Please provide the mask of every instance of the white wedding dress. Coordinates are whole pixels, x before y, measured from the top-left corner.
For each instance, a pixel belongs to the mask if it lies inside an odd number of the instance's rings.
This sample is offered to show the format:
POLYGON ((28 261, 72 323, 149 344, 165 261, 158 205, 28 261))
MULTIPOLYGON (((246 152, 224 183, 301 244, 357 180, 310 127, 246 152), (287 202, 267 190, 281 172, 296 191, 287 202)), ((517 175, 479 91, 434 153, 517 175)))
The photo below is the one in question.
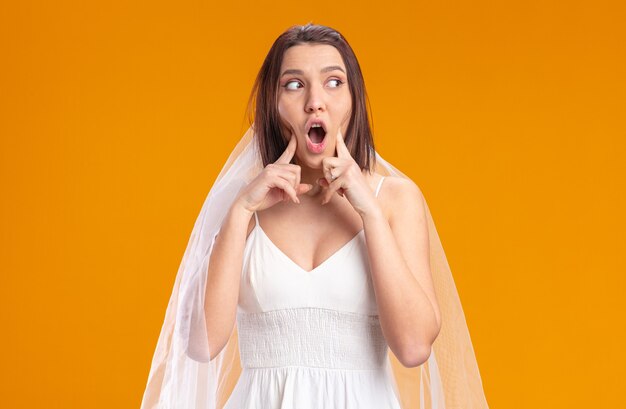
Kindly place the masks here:
MULTIPOLYGON (((364 230, 360 230, 354 237, 313 270, 307 272, 287 256, 265 234, 255 213, 256 225, 246 240, 237 312, 238 340, 242 372, 224 409, 334 409, 401 409, 394 390, 393 373, 387 359, 388 347, 380 326, 376 301, 371 279, 364 230)), ((377 197, 384 178, 382 177, 375 191, 377 197)))

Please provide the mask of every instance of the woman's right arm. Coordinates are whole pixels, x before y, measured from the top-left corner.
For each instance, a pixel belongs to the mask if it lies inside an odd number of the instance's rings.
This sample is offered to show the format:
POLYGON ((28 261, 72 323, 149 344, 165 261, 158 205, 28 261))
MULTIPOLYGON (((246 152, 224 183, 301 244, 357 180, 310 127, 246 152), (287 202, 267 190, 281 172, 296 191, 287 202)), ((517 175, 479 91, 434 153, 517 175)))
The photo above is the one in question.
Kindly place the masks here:
POLYGON ((243 264, 243 254, 247 237, 248 224, 255 211, 266 209, 281 201, 290 200, 299 203, 298 195, 310 190, 313 185, 300 183, 300 166, 289 163, 296 151, 297 138, 293 134, 285 150, 276 162, 267 165, 242 191, 229 210, 215 239, 208 266, 204 307, 210 356, 211 361, 223 349, 229 339, 235 324, 241 275, 243 264))
POLYGON ((215 240, 209 262, 204 306, 208 337, 209 350, 211 361, 223 349, 231 335, 235 323, 241 272, 243 265, 243 255, 249 223, 253 213, 246 209, 238 199, 231 207, 224 220, 221 228, 215 240))

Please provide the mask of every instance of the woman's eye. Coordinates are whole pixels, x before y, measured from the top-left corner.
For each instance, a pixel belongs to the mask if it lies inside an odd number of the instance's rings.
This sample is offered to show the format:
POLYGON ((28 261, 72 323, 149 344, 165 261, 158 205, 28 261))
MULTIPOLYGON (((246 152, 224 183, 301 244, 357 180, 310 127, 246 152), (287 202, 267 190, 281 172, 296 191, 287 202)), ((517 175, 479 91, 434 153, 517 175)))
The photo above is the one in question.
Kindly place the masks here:
POLYGON ((333 82, 331 81, 336 81, 338 85, 335 87, 333 88, 335 88, 341 85, 342 83, 343 85, 343 81, 342 81, 338 79, 332 79, 329 81, 333 82))
POLYGON ((297 81, 290 81, 286 83, 284 87, 287 89, 296 89, 298 88, 290 87, 290 84, 294 84, 298 85, 301 84, 297 81))
MULTIPOLYGON (((298 81, 293 80, 295 81, 289 81, 283 86, 287 89, 291 89, 292 90, 301 88, 302 84, 298 81)), ((335 86, 331 86, 331 88, 336 88, 345 83, 341 80, 337 79, 332 79, 328 81, 331 82, 335 82, 338 84, 335 86)))

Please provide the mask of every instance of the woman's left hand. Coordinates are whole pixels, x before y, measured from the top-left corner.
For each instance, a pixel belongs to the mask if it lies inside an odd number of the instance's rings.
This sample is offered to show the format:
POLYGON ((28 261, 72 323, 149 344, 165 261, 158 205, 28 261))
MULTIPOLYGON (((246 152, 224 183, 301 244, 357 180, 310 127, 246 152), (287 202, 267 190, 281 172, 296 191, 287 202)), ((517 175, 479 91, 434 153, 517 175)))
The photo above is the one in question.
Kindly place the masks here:
POLYGON ((341 131, 339 129, 336 140, 336 148, 337 156, 323 158, 322 163, 325 178, 318 179, 318 183, 327 188, 323 195, 322 204, 327 204, 335 193, 346 198, 360 215, 379 209, 379 205, 368 183, 359 166, 350 154, 349 150, 345 144, 341 131))

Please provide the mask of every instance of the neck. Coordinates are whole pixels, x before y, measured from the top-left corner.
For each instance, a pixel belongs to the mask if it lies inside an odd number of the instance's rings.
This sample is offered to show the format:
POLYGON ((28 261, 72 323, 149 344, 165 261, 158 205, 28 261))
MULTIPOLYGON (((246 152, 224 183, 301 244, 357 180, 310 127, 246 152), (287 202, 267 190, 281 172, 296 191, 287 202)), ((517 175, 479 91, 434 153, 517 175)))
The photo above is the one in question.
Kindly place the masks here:
POLYGON ((307 183, 313 185, 312 189, 305 193, 304 195, 311 196, 316 196, 322 191, 322 187, 318 185, 317 180, 320 178, 324 178, 324 174, 323 169, 319 168, 320 169, 310 167, 305 164, 300 163, 300 161, 296 158, 295 162, 300 166, 301 170, 301 178, 300 183, 306 184, 307 183))

